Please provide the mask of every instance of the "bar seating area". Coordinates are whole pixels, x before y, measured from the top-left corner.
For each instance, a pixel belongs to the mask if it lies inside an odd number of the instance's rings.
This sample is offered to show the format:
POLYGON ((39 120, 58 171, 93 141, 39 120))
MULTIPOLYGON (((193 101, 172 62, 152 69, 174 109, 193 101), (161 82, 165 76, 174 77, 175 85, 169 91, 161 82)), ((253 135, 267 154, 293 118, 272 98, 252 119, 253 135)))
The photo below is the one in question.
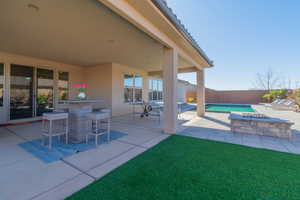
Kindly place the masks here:
MULTIPOLYGON (((42 123, 42 144, 45 145, 47 144, 49 150, 52 150, 52 145, 53 137, 57 137, 58 141, 61 142, 61 136, 65 136, 65 144, 69 144, 69 136, 72 132, 69 127, 69 112, 62 112, 56 111, 49 113, 44 113, 42 123), (46 139, 48 139, 48 143, 46 143, 46 139)), ((93 136, 95 141, 95 145, 98 146, 99 140, 99 136, 107 134, 107 142, 111 141, 110 140, 110 133, 111 113, 110 109, 97 109, 101 111, 93 111, 88 113, 84 116, 87 120, 85 121, 88 127, 86 131, 81 134, 85 136, 86 145, 89 141, 89 136, 93 136)), ((76 120, 71 123, 76 123, 76 120)))
POLYGON ((42 134, 43 138, 42 141, 44 146, 45 144, 45 137, 48 137, 48 147, 50 151, 52 148, 52 137, 54 137, 58 136, 60 142, 60 136, 66 135, 65 136, 65 143, 68 144, 68 136, 69 130, 68 121, 68 113, 58 112, 55 112, 51 113, 44 113, 43 115, 42 128, 42 134))
POLYGON ((98 146, 98 137, 102 135, 107 134, 107 142, 111 141, 110 140, 110 129, 111 113, 109 109, 104 109, 99 112, 93 112, 89 114, 88 115, 89 120, 93 121, 92 122, 92 126, 91 131, 87 133, 86 138, 86 142, 87 144, 89 140, 89 136, 94 136, 95 140, 95 145, 98 146))
POLYGON ((62 109, 56 110, 52 112, 43 113, 42 128, 42 144, 46 146, 46 137, 48 141, 47 145, 49 150, 51 151, 53 147, 53 137, 56 137, 57 145, 61 145, 61 136, 65 136, 65 144, 68 145, 69 141, 73 145, 81 144, 85 142, 88 146, 90 136, 93 136, 95 143, 96 148, 99 143, 100 136, 106 135, 107 143, 110 141, 110 136, 111 110, 106 108, 93 108, 95 103, 101 102, 101 100, 88 99, 85 94, 86 84, 75 84, 74 86, 78 88, 79 93, 76 99, 63 100, 59 103, 65 104, 66 108, 62 109))

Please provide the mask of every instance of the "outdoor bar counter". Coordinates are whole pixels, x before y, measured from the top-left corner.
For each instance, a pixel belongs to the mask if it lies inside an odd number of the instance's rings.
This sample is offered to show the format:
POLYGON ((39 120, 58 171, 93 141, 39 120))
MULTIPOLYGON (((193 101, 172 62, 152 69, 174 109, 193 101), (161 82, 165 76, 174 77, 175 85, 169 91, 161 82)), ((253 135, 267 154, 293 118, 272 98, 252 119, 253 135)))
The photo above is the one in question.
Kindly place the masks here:
POLYGON ((90 120, 88 120, 87 115, 92 112, 93 107, 91 106, 96 103, 101 102, 101 100, 61 100, 60 103, 64 103, 70 105, 68 106, 69 112, 69 127, 70 127, 69 131, 70 142, 73 143, 81 143, 85 141, 85 137, 88 131, 90 131, 92 125, 91 124, 90 120))

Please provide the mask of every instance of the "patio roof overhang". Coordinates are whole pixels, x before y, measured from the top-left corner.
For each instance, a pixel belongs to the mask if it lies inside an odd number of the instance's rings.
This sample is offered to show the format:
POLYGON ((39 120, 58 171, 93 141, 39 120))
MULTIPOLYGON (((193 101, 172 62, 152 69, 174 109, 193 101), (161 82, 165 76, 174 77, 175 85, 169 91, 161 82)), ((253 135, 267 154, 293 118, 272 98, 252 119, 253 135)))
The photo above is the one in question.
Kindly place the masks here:
POLYGON ((167 6, 165 0, 147 0, 143 1, 137 0, 97 0, 102 2, 121 16, 122 16, 155 39, 161 42, 164 46, 177 49, 181 57, 183 58, 193 65, 188 67, 196 67, 200 69, 211 67, 213 66, 213 61, 210 60, 196 42, 191 36, 180 22, 167 6))
MULTIPOLYGON (((178 73, 182 73, 197 72, 198 70, 198 68, 196 67, 187 67, 185 68, 180 68, 178 69, 178 73)), ((157 70, 159 71, 150 71, 148 72, 148 76, 153 77, 162 78, 163 76, 163 71, 161 70, 157 70)))
POLYGON ((162 69, 163 51, 163 47, 175 47, 179 49, 179 68, 187 68, 196 67, 201 68, 210 66, 198 55, 192 55, 195 50, 184 38, 177 38, 181 46, 173 42, 174 37, 177 33, 170 29, 170 23, 167 29, 163 28, 167 21, 154 4, 149 1, 124 1, 88 0, 84 1, 80 0, 68 0, 62 1, 58 0, 44 1, 33 0, 29 1, 20 1, 2 0, 0 3, 0 44, 1 42, 0 51, 55 61, 82 66, 90 66, 98 64, 114 62, 140 68, 147 71, 158 71, 162 69), (148 8, 145 13, 149 14, 155 11, 155 15, 146 17, 142 16, 144 5, 148 8), (115 8, 116 5, 126 10, 125 4, 130 8, 126 14, 115 8), (146 29, 137 24, 138 21, 148 28, 146 29), (134 14, 131 19, 128 18, 129 13, 134 14), (154 23, 149 27, 150 21, 154 23), (156 31, 153 31, 153 26, 156 31))

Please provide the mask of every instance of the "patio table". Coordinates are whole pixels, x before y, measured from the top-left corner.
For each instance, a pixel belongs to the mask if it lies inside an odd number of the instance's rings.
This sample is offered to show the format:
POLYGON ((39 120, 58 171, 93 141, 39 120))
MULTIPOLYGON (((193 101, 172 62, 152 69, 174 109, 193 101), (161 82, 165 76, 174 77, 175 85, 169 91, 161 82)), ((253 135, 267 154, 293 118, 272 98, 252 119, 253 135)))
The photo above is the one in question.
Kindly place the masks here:
POLYGON ((92 112, 92 105, 99 102, 103 102, 100 100, 61 100, 60 103, 64 103, 69 104, 69 127, 70 127, 69 131, 70 143, 74 143, 75 144, 84 142, 86 134, 90 131, 92 125, 90 120, 88 118, 88 114, 92 112))

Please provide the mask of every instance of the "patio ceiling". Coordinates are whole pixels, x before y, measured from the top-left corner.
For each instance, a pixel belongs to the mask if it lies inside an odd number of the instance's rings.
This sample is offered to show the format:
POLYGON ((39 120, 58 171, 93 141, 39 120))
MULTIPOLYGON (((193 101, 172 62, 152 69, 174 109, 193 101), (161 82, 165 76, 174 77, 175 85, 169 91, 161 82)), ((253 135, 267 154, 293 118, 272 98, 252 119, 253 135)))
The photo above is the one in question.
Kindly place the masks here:
MULTIPOLYGON (((90 66, 102 63, 114 62, 140 68, 149 71, 160 70, 162 65, 163 45, 158 42, 147 35, 103 5, 96 0, 50 0, 46 1, 32 0, 17 1, 7 0, 1 0, 0 5, 0 51, 18 54, 83 66, 90 66)), ((179 68, 189 68, 193 66, 181 57, 179 59, 179 68)))

